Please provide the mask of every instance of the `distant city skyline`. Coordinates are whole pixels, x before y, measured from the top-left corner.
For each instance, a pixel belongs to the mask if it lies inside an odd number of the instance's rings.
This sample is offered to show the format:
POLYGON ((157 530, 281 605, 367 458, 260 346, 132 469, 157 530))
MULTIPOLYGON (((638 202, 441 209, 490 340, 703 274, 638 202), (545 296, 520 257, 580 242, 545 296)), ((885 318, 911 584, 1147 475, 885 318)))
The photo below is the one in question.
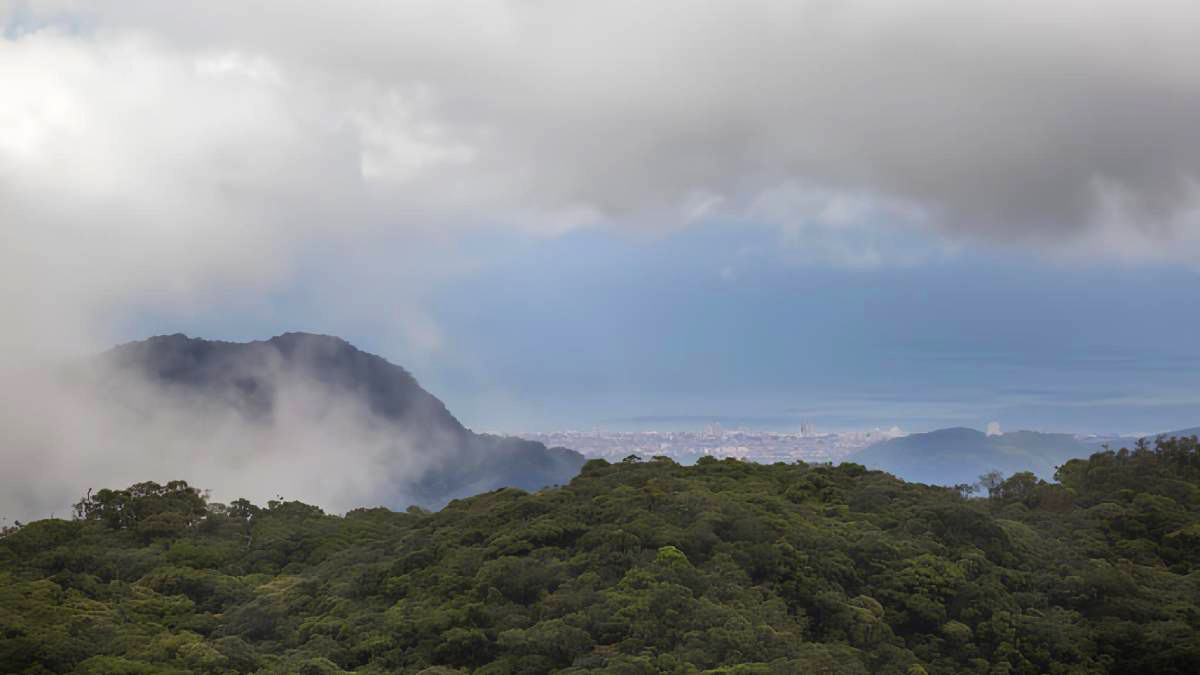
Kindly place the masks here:
POLYGON ((689 464, 702 456, 739 459, 768 463, 779 461, 838 462, 854 452, 874 443, 905 435, 897 428, 815 434, 808 432, 793 433, 752 430, 726 430, 714 422, 701 431, 597 431, 525 432, 516 434, 523 438, 541 442, 550 447, 569 447, 589 457, 616 460, 634 454, 645 457, 664 456, 689 464))
MULTIPOLYGON (((702 457, 733 458, 762 463, 786 462, 833 463, 856 461, 855 454, 875 444, 912 435, 898 427, 842 431, 814 432, 812 428, 799 432, 746 429, 726 429, 718 423, 711 423, 701 430, 650 430, 638 431, 603 429, 512 432, 515 436, 543 443, 549 447, 569 447, 589 457, 617 461, 634 454, 643 459, 664 456, 681 463, 690 464, 702 457)), ((1058 449, 1065 452, 1075 449, 1084 455, 1107 444, 1118 447, 1131 445, 1131 437, 1153 436, 1152 432, 1136 434, 1071 434, 1080 445, 1058 449)), ((990 422, 985 432, 988 437, 1017 438, 1017 444, 1027 444, 1026 429, 1005 435, 996 422, 990 422)), ((1195 430, 1186 430, 1188 435, 1195 434, 1195 430)))

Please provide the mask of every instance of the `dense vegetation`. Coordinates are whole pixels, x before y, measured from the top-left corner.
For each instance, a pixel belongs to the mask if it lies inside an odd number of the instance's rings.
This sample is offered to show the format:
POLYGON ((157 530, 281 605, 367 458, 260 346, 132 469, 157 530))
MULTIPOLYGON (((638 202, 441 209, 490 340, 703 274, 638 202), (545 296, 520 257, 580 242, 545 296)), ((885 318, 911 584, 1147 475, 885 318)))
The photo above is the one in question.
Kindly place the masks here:
POLYGON ((968 491, 906 483, 858 465, 765 465, 708 459, 686 468, 664 458, 611 464, 595 459, 568 486, 530 494, 509 488, 454 502, 439 512, 360 509, 336 518, 299 502, 213 504, 183 482, 100 491, 80 501, 75 520, 42 520, 8 532, 0 542, 0 673, 300 673, 375 672, 842 673, 1200 673, 1200 450, 1194 437, 1069 461, 1048 484, 1027 473, 991 482, 988 497, 970 498, 968 491))

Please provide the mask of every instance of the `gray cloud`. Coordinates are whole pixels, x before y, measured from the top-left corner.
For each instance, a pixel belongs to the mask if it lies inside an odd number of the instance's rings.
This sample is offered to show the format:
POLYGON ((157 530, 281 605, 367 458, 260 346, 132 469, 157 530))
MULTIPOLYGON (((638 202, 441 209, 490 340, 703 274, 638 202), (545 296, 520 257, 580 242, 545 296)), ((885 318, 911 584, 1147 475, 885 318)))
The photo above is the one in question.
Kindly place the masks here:
MULTIPOLYGON (((94 326, 132 306, 204 304, 223 292, 271 288, 288 277, 300 253, 383 236, 404 251, 481 226, 551 234, 588 224, 671 227, 698 221, 778 223, 786 245, 854 264, 920 259, 875 231, 910 228, 1126 257, 1195 256, 1200 250, 1200 137, 1190 128, 1200 113, 1200 51, 1190 31, 1200 11, 1190 2, 962 3, 921 0, 901 6, 881 2, 603 3, 482 2, 451 7, 440 3, 261 2, 253 5, 214 3, 3 3, 8 39, 0 40, 0 125, 0 211, 4 302, 26 316, 27 344, 94 334, 94 326)), ((397 313, 404 330, 433 345, 436 332, 417 308, 397 313)), ((420 284, 404 284, 399 305, 420 308, 420 284)))
MULTIPOLYGON (((7 44, 10 62, 26 60, 25 74, 58 86, 29 99, 42 110, 27 127, 47 126, 48 98, 66 99, 82 113, 111 111, 79 122, 67 108, 50 133, 77 121, 80 135, 120 133, 105 162, 132 172, 187 172, 200 185, 158 199, 214 197, 241 216, 261 217, 264 196, 296 200, 298 212, 341 222, 496 224, 551 232, 594 221, 672 225, 699 218, 754 218, 759 198, 799 184, 810 195, 774 218, 810 222, 826 209, 812 210, 811 192, 903 205, 887 217, 920 221, 954 233, 1037 242, 1073 241, 1118 254, 1147 253, 1172 238, 1196 244, 1200 139, 1190 128, 1200 112, 1200 54, 1190 30, 1200 18, 1194 2, 1156 1, 962 3, 922 0, 898 6, 887 2, 605 3, 482 2, 451 7, 440 3, 261 2, 252 11, 240 4, 125 2, 103 4, 33 3, 32 17, 74 15, 79 33, 33 32, 7 44)), ((53 141, 21 140, 45 163, 56 158, 53 141)))
POLYGON ((1115 217, 1137 232, 1158 235, 1193 224, 1200 143, 1189 127, 1200 110, 1199 56, 1192 31, 1200 11, 1189 2, 962 3, 921 0, 912 3, 854 2, 644 3, 557 3, 495 2, 449 7, 435 3, 361 3, 350 11, 339 3, 263 2, 252 13, 237 5, 116 2, 89 16, 97 36, 131 30, 159 38, 184 57, 209 52, 262 60, 285 73, 297 98, 305 93, 341 109, 359 126, 363 175, 368 179, 431 187, 435 199, 448 197, 447 180, 483 206, 508 208, 500 219, 666 219, 697 194, 716 194, 735 205, 788 181, 810 182, 833 191, 864 190, 919 204, 941 225, 995 237, 1085 235, 1115 217))

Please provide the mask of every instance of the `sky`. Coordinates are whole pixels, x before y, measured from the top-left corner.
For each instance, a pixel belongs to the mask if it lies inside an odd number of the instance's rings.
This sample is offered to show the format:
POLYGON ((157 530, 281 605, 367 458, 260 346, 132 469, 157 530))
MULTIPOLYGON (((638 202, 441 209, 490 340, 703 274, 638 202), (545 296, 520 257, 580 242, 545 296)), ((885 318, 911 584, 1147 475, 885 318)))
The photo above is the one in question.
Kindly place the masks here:
POLYGON ((333 334, 407 367, 468 426, 486 430, 694 428, 710 422, 773 429, 964 426, 1142 433, 1200 425, 1197 280, 1200 273, 1200 44, 1194 38, 1200 5, 1173 0, 954 2, 941 0, 682 2, 357 2, 158 3, 0 2, 0 301, 8 318, 0 343, 0 368, 14 368, 166 332, 245 341, 296 329, 333 334))

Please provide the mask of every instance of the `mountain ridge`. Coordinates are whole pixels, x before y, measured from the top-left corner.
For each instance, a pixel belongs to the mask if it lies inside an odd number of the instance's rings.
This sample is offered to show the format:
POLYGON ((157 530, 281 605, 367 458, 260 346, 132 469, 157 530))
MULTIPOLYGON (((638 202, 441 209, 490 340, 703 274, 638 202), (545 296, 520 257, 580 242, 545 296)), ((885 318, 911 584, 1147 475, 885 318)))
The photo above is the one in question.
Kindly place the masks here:
POLYGON ((1070 434, 1041 432, 1024 430, 995 435, 967 427, 951 427, 887 440, 865 447, 846 458, 874 469, 881 469, 909 481, 943 485, 974 484, 985 471, 998 470, 1007 475, 1022 471, 1030 471, 1044 480, 1051 480, 1057 466, 1070 459, 1088 457, 1094 450, 1070 434))
MULTIPOLYGON (((99 385, 106 395, 119 396, 131 380, 143 380, 172 396, 183 396, 190 402, 234 411, 252 424, 265 425, 273 423, 281 405, 298 391, 319 403, 310 406, 315 415, 350 401, 361 403, 368 413, 363 420, 373 431, 392 438, 409 453, 403 459, 422 466, 417 477, 398 471, 395 480, 420 506, 439 507, 451 499, 505 486, 531 490, 568 481, 583 463, 583 455, 565 448, 548 448, 540 442, 476 433, 461 423, 437 397, 425 390, 408 370, 336 336, 293 331, 266 339, 243 342, 211 340, 174 333, 118 344, 98 357, 104 373, 99 385)), ((390 506, 407 506, 395 501, 390 506)))

